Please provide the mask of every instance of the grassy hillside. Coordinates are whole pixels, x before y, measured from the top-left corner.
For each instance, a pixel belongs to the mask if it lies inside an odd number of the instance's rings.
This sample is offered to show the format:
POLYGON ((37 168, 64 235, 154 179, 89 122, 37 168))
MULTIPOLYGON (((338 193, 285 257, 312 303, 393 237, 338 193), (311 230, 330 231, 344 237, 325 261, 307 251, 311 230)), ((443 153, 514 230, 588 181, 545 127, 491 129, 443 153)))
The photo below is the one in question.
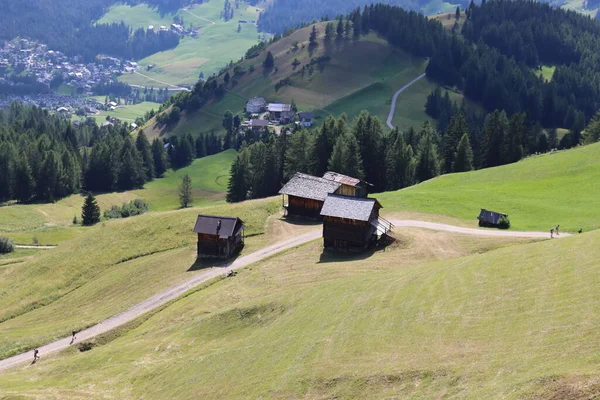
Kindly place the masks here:
POLYGON ((181 300, 107 344, 81 354, 75 348, 55 358, 43 359, 34 367, 25 367, 0 375, 0 392, 6 395, 103 398, 108 397, 149 398, 357 398, 468 399, 499 398, 573 399, 593 398, 598 394, 600 337, 596 333, 600 321, 597 260, 600 255, 600 231, 562 240, 514 246, 472 256, 474 238, 459 239, 460 235, 431 234, 426 237, 414 237, 407 231, 398 244, 367 258, 352 259, 323 256, 318 242, 270 259, 181 300), (459 259, 427 262, 443 252, 456 250, 459 259))
MULTIPOLYGON (((176 171, 168 171, 164 178, 154 180, 146 185, 144 189, 125 192, 101 194, 97 196, 98 202, 102 210, 139 198, 144 199, 149 202, 151 211, 175 210, 179 208, 178 189, 183 175, 188 174, 192 179, 194 202, 195 206, 204 206, 218 204, 224 200, 229 178, 229 169, 236 153, 231 150, 219 154, 195 160, 190 166, 176 171)), ((18 244, 31 244, 35 242, 42 244, 56 244, 76 236, 82 231, 81 226, 72 226, 73 216, 80 218, 84 197, 81 195, 73 195, 55 203, 22 205, 16 204, 0 207, 0 235, 10 236, 18 244)))
MULTIPOLYGON (((223 98, 207 106, 199 112, 183 116, 181 123, 168 133, 192 132, 196 134, 222 130, 221 124, 224 112, 230 110, 235 113, 243 113, 247 99, 260 95, 270 102, 290 102, 294 100, 301 111, 317 111, 318 123, 327 115, 338 116, 345 112, 351 119, 365 109, 386 121, 390 108, 392 96, 401 87, 423 73, 427 64, 426 60, 416 58, 388 45, 386 41, 372 34, 355 41, 351 40, 338 42, 334 40, 327 45, 324 41, 325 23, 318 23, 320 35, 319 44, 315 49, 309 49, 308 42, 311 27, 304 28, 272 44, 257 57, 243 62, 242 67, 246 72, 237 78, 237 84, 230 84, 229 91, 223 98), (275 57, 275 69, 266 73, 261 65, 269 50, 275 57), (288 84, 276 90, 275 84, 289 78, 288 84), (316 62, 321 56, 330 56, 328 61, 316 62)), ((429 118, 425 115, 424 106, 427 96, 436 86, 425 78, 403 93, 398 102, 393 122, 403 129, 413 126, 419 126, 429 118)), ((163 134, 151 121, 146 130, 154 128, 154 135, 163 134)))
MULTIPOLYGON (((0 325, 0 359, 8 354, 27 349, 66 334, 72 330, 84 328, 125 309, 171 285, 180 282, 194 274, 196 236, 191 231, 198 213, 241 216, 246 224, 246 236, 254 236, 244 251, 253 251, 261 240, 266 228, 266 219, 279 209, 279 199, 268 199, 235 205, 217 206, 162 213, 152 213, 133 218, 108 221, 87 229, 82 234, 61 244, 58 248, 46 251, 21 262, 0 267, 0 325)), ((278 239, 270 237, 271 241, 278 239)))
POLYGON ((481 207, 509 214, 513 228, 521 230, 545 230, 560 223, 562 230, 574 232, 581 228, 586 231, 600 228, 600 204, 597 200, 600 195, 600 187, 597 183, 600 179, 600 143, 567 151, 531 157, 514 164, 467 173, 446 175, 400 191, 381 194, 377 196, 388 211, 416 211, 434 214, 442 214, 466 219, 476 223, 475 219, 481 207))
POLYGON ((238 20, 258 20, 258 9, 242 2, 231 20, 226 22, 219 17, 224 5, 224 0, 210 0, 194 5, 188 9, 182 9, 174 14, 160 15, 158 11, 142 4, 132 7, 125 5, 116 5, 110 8, 99 22, 103 23, 123 21, 133 28, 145 28, 153 24, 157 30, 160 25, 170 26, 175 15, 183 18, 185 27, 192 25, 200 30, 200 35, 196 38, 186 37, 182 38, 177 48, 152 55, 139 61, 141 67, 140 74, 127 74, 120 77, 120 81, 136 85, 151 87, 158 87, 186 85, 190 86, 196 83, 201 71, 207 77, 217 72, 231 61, 241 58, 247 49, 258 42, 259 34, 255 25, 249 23, 241 24, 241 32, 237 32, 238 20), (149 71, 145 67, 152 64, 156 67, 149 71))

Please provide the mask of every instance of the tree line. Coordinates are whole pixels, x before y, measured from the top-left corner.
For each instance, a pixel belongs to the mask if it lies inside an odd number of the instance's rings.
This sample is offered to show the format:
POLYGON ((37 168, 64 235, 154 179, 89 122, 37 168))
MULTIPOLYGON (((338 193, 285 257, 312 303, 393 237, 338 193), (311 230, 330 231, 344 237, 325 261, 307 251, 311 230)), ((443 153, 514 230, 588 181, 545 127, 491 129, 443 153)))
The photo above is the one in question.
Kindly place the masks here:
POLYGON ((53 201, 80 191, 103 192, 141 188, 147 182, 162 176, 169 167, 180 168, 188 165, 195 159, 222 151, 222 141, 213 134, 201 136, 195 139, 189 134, 179 138, 174 137, 165 142, 157 138, 150 142, 142 130, 133 138, 127 126, 118 123, 100 128, 92 118, 77 126, 72 125, 69 120, 51 115, 46 111, 36 107, 28 107, 13 102, 8 110, 0 112, 0 201, 16 200, 24 203, 31 201, 53 201))
MULTIPOLYGON (((345 115, 337 119, 329 116, 320 129, 310 131, 300 127, 291 135, 282 134, 278 136, 267 130, 260 133, 246 132, 244 137, 255 139, 251 144, 243 140, 241 148, 231 167, 227 198, 231 202, 235 202, 274 195, 297 171, 321 177, 328 169, 365 180, 371 184, 374 192, 399 189, 434 177, 442 173, 439 153, 440 139, 436 129, 427 122, 419 132, 412 130, 403 133, 397 130, 386 133, 379 119, 364 111, 350 125, 345 115)), ((469 165, 461 166, 456 167, 468 169, 469 165)))

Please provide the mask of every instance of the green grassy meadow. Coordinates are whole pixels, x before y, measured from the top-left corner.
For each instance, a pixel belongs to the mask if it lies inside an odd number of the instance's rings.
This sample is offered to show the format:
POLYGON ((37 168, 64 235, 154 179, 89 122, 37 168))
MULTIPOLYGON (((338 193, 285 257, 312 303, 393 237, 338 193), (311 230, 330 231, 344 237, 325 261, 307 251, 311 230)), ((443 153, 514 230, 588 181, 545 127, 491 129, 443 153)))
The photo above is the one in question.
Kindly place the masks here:
MULTIPOLYGON (((230 150, 215 155, 196 160, 189 166, 176 171, 169 170, 164 177, 148 183, 143 189, 126 192, 107 193, 97 195, 97 200, 102 211, 114 205, 118 205, 141 198, 149 202, 151 211, 160 211, 175 210, 179 208, 178 189, 183 175, 188 174, 192 179, 194 206, 205 206, 224 203, 225 195, 229 178, 229 169, 235 156, 235 151, 230 150)), ((0 207, 0 235, 10 237, 16 244, 28 244, 56 245, 79 235, 85 228, 71 224, 75 215, 80 219, 84 196, 80 195, 73 195, 55 203, 22 205, 16 204, 0 207)))
MULTIPOLYGON (((133 105, 122 105, 113 111, 101 111, 93 117, 99 125, 106 121, 106 117, 113 117, 125 122, 132 123, 139 117, 143 117, 148 112, 152 110, 158 111, 160 104, 152 102, 144 102, 133 105)), ((105 101, 103 97, 101 101, 105 101)))
POLYGON ((114 335, 113 340, 83 353, 74 348, 27 367, 14 369, 0 375, 0 392, 7 396, 70 398, 76 397, 181 398, 360 398, 463 399, 506 398, 567 399, 592 398, 597 388, 600 338, 596 332, 600 314, 596 305, 600 300, 595 284, 600 277, 597 265, 599 232, 561 240, 526 244, 477 242, 484 239, 438 233, 424 234, 408 230, 399 235, 397 244, 364 258, 336 257, 322 254, 318 241, 290 251, 245 269, 236 276, 189 295, 144 320, 140 325, 114 335))
POLYGON ((586 231, 600 228, 600 204, 597 200, 600 195, 600 186, 596 183, 600 178, 600 143, 556 153, 530 157, 517 163, 504 166, 465 173, 445 175, 399 191, 377 194, 378 200, 390 211, 414 211, 433 214, 441 214, 468 220, 475 224, 481 207, 508 214, 512 224, 512 228, 518 230, 548 230, 559 223, 562 231, 575 232, 582 228, 586 231))
POLYGON ((200 30, 200 36, 196 38, 184 37, 177 48, 154 54, 139 61, 141 75, 137 74, 127 74, 120 77, 120 81, 130 84, 151 87, 164 87, 165 83, 171 85, 192 85, 196 83, 201 71, 207 77, 217 72, 232 60, 237 60, 244 55, 246 50, 258 42, 259 32, 254 24, 241 24, 241 32, 237 32, 238 20, 257 20, 258 12, 256 7, 250 7, 243 2, 230 21, 226 22, 219 18, 224 5, 224 0, 210 0, 201 4, 194 5, 188 9, 181 9, 175 14, 160 15, 157 11, 145 5, 130 6, 126 5, 116 5, 110 8, 99 22, 118 22, 123 21, 133 28, 146 27, 151 24, 157 27, 161 25, 170 26, 175 15, 183 18, 185 26, 192 25, 200 30), (152 64, 156 66, 148 72, 145 67, 152 64))
POLYGON ((254 251, 256 247, 253 242, 260 243, 265 232, 267 218, 279 209, 279 199, 267 199, 231 205, 222 205, 158 213, 151 213, 132 218, 106 221, 84 230, 81 234, 63 243, 55 249, 43 251, 30 259, 0 267, 0 327, 0 358, 25 350, 65 335, 72 330, 85 328, 127 308, 169 286, 190 277, 195 272, 189 270, 195 264, 195 247, 196 237, 191 231, 198 213, 218 215, 237 215, 243 217, 246 224, 246 236, 257 236, 247 244, 245 251, 254 251))

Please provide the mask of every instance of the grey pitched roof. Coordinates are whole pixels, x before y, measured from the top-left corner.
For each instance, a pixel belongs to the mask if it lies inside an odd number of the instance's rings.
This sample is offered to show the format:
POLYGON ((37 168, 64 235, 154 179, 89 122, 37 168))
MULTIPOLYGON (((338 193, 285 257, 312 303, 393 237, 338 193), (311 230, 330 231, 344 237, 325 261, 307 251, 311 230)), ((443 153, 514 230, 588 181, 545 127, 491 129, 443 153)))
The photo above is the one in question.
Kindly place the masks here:
POLYGON ((358 220, 368 222, 375 207, 378 202, 376 199, 370 198, 360 198, 329 194, 325 201, 321 212, 321 216, 325 216, 358 220))
POLYGON ((321 201, 324 201, 328 194, 333 193, 341 186, 340 183, 335 182, 321 178, 301 173, 296 173, 285 186, 281 189, 279 193, 298 197, 321 201))
POLYGON ((327 171, 323 176, 323 178, 329 180, 341 183, 342 184, 355 187, 359 185, 361 181, 359 179, 331 171, 327 171))
POLYGON ((273 112, 283 112, 287 111, 287 112, 291 111, 291 104, 275 103, 270 103, 268 106, 268 111, 273 112))
POLYGON ((198 215, 193 232, 212 235, 218 235, 222 238, 226 238, 235 235, 240 228, 244 226, 243 221, 238 218, 234 217, 213 216, 207 215, 198 215), (240 225, 237 224, 239 220, 240 225))
POLYGON ((499 224, 501 218, 503 217, 507 217, 507 215, 505 214, 487 210, 485 209, 481 209, 480 216, 479 214, 478 220, 493 224, 499 224))

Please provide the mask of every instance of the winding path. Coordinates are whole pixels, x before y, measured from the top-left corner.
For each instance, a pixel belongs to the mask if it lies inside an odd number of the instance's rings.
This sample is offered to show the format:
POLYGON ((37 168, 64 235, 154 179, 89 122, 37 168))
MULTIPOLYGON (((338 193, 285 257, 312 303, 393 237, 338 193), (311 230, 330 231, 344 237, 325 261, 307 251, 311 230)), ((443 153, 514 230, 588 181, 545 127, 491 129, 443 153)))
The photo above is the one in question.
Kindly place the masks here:
MULTIPOLYGON (((87 340, 114 329, 134 320, 144 314, 178 298, 185 293, 212 279, 252 264, 286 250, 308 243, 321 237, 321 229, 316 229, 307 233, 279 242, 220 266, 209 269, 192 277, 181 283, 166 289, 142 302, 93 326, 78 333, 75 343, 87 340)), ((412 227, 480 236, 537 238, 549 238, 549 233, 541 232, 503 231, 499 230, 468 228, 430 222, 411 220, 390 220, 397 227, 412 227)), ((23 364, 31 362, 33 355, 32 350, 0 361, 0 371, 23 364)), ((39 348, 40 356, 44 357, 52 353, 68 348, 71 344, 71 337, 67 337, 48 344, 39 348)), ((570 234, 564 233, 558 237, 566 237, 570 234)))
POLYGON ((191 90, 186 88, 171 84, 152 78, 148 76, 135 71, 134 73, 141 76, 145 78, 156 82, 162 84, 169 86, 177 90, 191 92, 191 90))
POLYGON ((201 20, 203 20, 209 22, 214 25, 215 24, 216 24, 215 22, 205 18, 197 15, 193 13, 186 9, 182 10, 193 16, 201 20))
POLYGON ((414 79, 410 82, 398 90, 394 95, 392 99, 392 102, 390 111, 387 120, 387 126, 391 129, 395 129, 395 127, 392 122, 396 107, 397 100, 399 95, 415 83, 426 76, 425 72, 423 74, 414 79))

